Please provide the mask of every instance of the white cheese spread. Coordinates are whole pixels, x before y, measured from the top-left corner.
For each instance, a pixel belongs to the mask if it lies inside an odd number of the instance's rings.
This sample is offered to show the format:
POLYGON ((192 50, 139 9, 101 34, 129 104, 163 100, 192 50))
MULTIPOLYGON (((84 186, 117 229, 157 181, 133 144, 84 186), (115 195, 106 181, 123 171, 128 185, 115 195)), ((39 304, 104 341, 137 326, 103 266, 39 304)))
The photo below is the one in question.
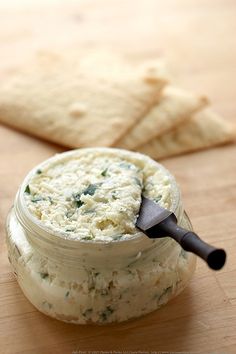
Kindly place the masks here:
POLYGON ((100 241, 110 241, 128 237, 137 233, 135 225, 140 207, 142 193, 165 207, 169 207, 171 203, 170 188, 170 179, 163 169, 159 167, 149 158, 133 153, 127 153, 117 149, 115 154, 104 150, 95 149, 86 150, 82 153, 78 151, 78 155, 74 154, 73 158, 69 158, 36 171, 25 188, 25 197, 29 211, 47 227, 59 231, 65 238, 100 241))

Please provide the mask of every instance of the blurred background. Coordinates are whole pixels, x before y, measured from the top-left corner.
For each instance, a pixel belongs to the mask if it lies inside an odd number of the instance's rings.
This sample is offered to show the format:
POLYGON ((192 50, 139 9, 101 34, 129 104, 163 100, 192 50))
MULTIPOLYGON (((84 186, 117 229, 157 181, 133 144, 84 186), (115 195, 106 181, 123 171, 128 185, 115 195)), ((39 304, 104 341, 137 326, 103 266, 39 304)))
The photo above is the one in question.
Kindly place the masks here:
POLYGON ((229 118, 233 118, 232 103, 235 93, 235 87, 232 77, 236 77, 236 23, 235 19, 236 5, 235 0, 144 0, 81 0, 73 1, 53 0, 34 1, 0 0, 0 76, 6 75, 6 68, 25 62, 33 52, 41 52, 62 46, 65 50, 66 46, 80 49, 84 48, 105 47, 123 53, 132 61, 141 61, 159 57, 163 59, 176 80, 182 87, 192 89, 196 92, 207 93, 213 102, 216 110, 229 118))

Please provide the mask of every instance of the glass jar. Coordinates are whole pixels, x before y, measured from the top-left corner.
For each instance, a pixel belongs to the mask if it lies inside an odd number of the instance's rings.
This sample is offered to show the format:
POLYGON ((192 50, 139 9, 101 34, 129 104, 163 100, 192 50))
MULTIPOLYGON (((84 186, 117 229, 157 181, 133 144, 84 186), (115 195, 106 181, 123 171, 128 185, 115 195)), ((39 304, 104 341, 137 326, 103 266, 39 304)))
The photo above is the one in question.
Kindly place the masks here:
MULTIPOLYGON (((57 233, 44 228, 29 212, 24 201, 24 191, 29 179, 42 164, 31 171, 22 184, 17 194, 14 205, 9 214, 7 222, 7 242, 9 258, 21 289, 32 304, 40 311, 50 316, 63 321, 79 324, 93 323, 102 324, 125 321, 148 313, 157 309, 182 291, 194 272, 196 261, 195 255, 184 251, 174 240, 168 237, 157 239, 150 239, 141 232, 137 232, 133 238, 109 242, 67 239, 60 237, 57 233)), ((158 168, 162 168, 171 180, 171 187, 172 201, 170 209, 174 212, 180 225, 185 228, 192 229, 191 224, 183 208, 179 189, 173 177, 163 166, 157 164, 158 168)), ((63 155, 73 156, 74 151, 68 153, 60 154, 48 160, 54 162, 63 155)))

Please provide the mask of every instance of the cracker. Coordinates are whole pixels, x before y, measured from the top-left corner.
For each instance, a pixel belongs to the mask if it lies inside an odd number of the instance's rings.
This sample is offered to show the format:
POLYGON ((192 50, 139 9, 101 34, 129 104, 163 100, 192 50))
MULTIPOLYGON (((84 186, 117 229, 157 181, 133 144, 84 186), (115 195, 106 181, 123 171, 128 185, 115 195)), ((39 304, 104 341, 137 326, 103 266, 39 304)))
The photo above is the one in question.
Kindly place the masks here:
POLYGON ((167 132, 180 124, 185 120, 194 112, 202 108, 207 102, 206 98, 192 94, 178 88, 167 86, 160 98, 160 100, 141 121, 130 130, 127 135, 117 142, 117 146, 128 149, 136 149, 140 146, 143 145, 154 138, 159 136, 167 132))
MULTIPOLYGON (((70 147, 103 146, 111 146, 147 113, 154 104, 164 84, 164 79, 156 80, 155 84, 146 83, 137 70, 131 70, 129 75, 127 70, 121 65, 117 65, 113 75, 103 69, 99 70, 99 62, 95 70, 89 70, 90 65, 80 65, 82 60, 51 56, 49 60, 41 60, 30 69, 22 70, 1 84, 0 91, 0 121, 4 123, 36 136, 70 147), (119 75, 123 69, 127 72, 127 75, 119 75)), ((87 59, 83 59, 84 64, 87 59)))
POLYGON ((148 155, 155 159, 160 159, 172 156, 208 148, 214 146, 228 143, 236 139, 236 130, 231 124, 220 117, 210 109, 205 109, 194 114, 186 123, 181 125, 176 129, 160 137, 155 139, 139 148, 138 151, 148 155))

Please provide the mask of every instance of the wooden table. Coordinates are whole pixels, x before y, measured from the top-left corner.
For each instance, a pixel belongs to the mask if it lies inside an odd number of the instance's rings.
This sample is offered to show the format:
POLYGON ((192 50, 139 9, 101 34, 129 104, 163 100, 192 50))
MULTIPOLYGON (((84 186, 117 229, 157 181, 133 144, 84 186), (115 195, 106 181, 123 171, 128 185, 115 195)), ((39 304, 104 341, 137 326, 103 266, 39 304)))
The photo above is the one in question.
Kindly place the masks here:
MULTIPOLYGON (((175 175, 181 187, 186 208, 198 233, 208 241, 226 248, 228 255, 227 264, 222 271, 212 272, 200 259, 194 278, 184 292, 160 310, 135 321, 111 326, 75 326, 50 319, 37 311, 23 295, 12 274, 7 258, 4 227, 6 215, 11 206, 18 187, 27 172, 37 163, 64 149, 1 126, 0 131, 0 247, 0 353, 5 354, 60 354, 92 350, 103 351, 180 351, 208 353, 236 353, 236 240, 236 146, 227 146, 163 161, 164 165, 175 175)), ((31 5, 17 5, 17 1, 11 1, 0 5, 0 79, 5 79, 8 68, 22 63, 35 51, 41 51, 60 44, 82 47, 104 46, 123 52, 132 61, 140 61, 159 56, 164 57, 180 86, 209 95, 215 109, 229 120, 236 121, 235 93, 236 89, 236 0, 167 0, 163 1, 147 0, 105 0, 95 1, 88 0, 75 2, 50 2, 31 5)))

